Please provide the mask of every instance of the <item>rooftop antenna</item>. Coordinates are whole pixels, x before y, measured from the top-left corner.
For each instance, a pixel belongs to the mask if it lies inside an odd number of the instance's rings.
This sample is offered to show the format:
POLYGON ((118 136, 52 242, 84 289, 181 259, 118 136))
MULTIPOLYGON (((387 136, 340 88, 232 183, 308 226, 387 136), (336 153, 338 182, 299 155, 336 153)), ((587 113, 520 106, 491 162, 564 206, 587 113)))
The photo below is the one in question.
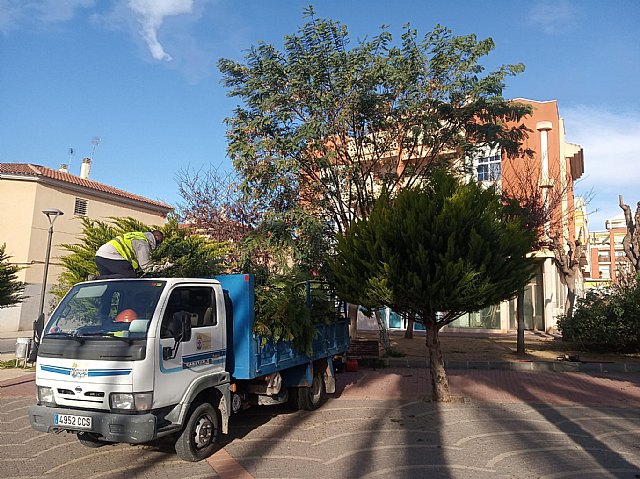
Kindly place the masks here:
POLYGON ((75 151, 73 147, 69 147, 68 150, 68 159, 67 166, 70 167, 71 165, 72 159, 75 153, 75 151))
POLYGON ((96 136, 94 136, 91 141, 92 145, 92 150, 91 159, 93 160, 94 155, 96 147, 100 144, 101 140, 101 138, 96 136))

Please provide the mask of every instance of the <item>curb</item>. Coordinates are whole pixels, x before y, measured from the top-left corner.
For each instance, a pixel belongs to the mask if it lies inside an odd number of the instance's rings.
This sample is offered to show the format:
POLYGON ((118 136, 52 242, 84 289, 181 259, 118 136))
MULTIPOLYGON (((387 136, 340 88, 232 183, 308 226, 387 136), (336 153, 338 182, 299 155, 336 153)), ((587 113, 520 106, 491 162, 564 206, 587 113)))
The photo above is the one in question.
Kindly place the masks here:
MULTIPOLYGON (((448 361, 444 360, 445 369, 492 370, 533 371, 556 372, 577 372, 600 373, 635 373, 640 372, 640 363, 620 363, 553 361, 448 361)), ((382 358, 381 361, 384 366, 391 367, 430 368, 430 363, 428 359, 394 358, 382 358)))
POLYGON ((30 373, 26 373, 17 377, 0 381, 0 388, 8 387, 26 383, 35 381, 35 377, 36 373, 31 371, 30 373))

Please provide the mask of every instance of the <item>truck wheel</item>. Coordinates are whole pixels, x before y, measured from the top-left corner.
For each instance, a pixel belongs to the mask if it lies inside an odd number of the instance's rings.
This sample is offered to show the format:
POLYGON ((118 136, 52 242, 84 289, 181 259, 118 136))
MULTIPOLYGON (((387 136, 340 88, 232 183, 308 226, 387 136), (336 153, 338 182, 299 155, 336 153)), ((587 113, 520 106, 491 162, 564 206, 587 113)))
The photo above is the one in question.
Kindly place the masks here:
POLYGON ((78 432, 77 437, 79 441, 83 446, 91 448, 98 448, 103 446, 108 443, 98 440, 95 434, 86 432, 78 432))
POLYGON ((298 409, 311 411, 316 409, 325 401, 325 386, 322 374, 315 374, 312 383, 311 387, 298 387, 296 393, 296 404, 298 409))
POLYGON ((196 462, 206 458, 212 454, 216 447, 216 442, 219 431, 219 424, 217 412, 210 403, 202 403, 193 409, 186 424, 184 429, 176 441, 175 448, 177 454, 181 459, 191 462, 196 462))
POLYGON ((326 397, 326 390, 324 380, 322 374, 316 373, 313 379, 312 386, 310 389, 309 400, 310 410, 315 410, 325 401, 326 397))

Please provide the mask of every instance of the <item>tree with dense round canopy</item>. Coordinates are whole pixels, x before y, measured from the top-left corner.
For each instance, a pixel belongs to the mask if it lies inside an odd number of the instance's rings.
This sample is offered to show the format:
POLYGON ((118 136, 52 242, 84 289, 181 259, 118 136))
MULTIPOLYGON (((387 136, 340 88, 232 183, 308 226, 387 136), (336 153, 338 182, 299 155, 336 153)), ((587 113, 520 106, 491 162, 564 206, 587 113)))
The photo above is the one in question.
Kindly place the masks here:
POLYGON ((438 335, 439 329, 463 315, 514 297, 530 280, 536 263, 528 256, 535 240, 535 232, 522 228, 521 215, 517 214, 518 204, 504 204, 493 188, 486 189, 475 183, 462 183, 454 176, 442 170, 436 170, 425 184, 400 191, 394 198, 385 193, 377 200, 370 216, 352 225, 346 234, 338 237, 337 254, 333 267, 338 292, 345 300, 370 307, 386 306, 401 314, 415 315, 426 327, 426 343, 429 353, 434 399, 440 401, 451 400, 438 335))

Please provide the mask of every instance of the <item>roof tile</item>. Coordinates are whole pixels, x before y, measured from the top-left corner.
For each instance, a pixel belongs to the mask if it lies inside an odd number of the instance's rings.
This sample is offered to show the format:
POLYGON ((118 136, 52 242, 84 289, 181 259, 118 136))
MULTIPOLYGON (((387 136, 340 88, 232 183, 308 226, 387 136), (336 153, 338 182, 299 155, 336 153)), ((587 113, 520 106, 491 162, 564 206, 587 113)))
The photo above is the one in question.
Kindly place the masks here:
POLYGON ((171 206, 161 202, 153 200, 118 189, 92 180, 82 178, 78 176, 39 165, 27 163, 0 163, 0 174, 8 174, 47 178, 83 187, 89 189, 118 196, 124 198, 141 202, 168 210, 173 210, 171 206))

